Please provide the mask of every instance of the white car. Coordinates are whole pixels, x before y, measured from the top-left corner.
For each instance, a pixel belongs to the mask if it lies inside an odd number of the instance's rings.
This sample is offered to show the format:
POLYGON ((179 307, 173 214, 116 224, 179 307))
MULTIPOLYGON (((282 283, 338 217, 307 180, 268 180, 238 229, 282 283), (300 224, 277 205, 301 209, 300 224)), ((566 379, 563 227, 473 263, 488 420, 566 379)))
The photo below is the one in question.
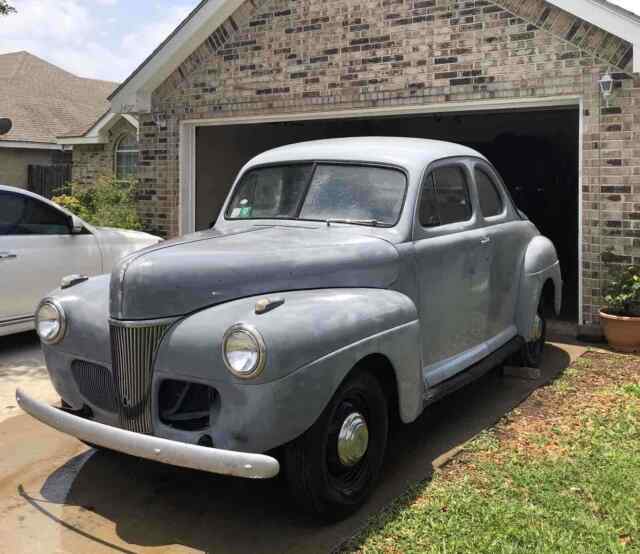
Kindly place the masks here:
POLYGON ((34 329, 34 315, 38 302, 50 291, 58 287, 63 277, 71 275, 93 276, 109 272, 117 261, 125 255, 160 242, 161 238, 143 232, 106 228, 95 228, 69 212, 40 196, 24 190, 0 185, 0 336, 34 329))

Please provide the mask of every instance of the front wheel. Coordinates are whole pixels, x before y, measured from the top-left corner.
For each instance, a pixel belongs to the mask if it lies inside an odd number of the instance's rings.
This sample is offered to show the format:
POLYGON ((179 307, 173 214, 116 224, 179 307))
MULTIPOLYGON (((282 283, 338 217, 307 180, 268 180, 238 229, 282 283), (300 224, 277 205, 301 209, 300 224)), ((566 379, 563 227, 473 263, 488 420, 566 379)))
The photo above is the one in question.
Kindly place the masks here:
POLYGON ((541 364, 545 345, 546 344, 547 324, 546 318, 544 312, 543 300, 541 299, 535 319, 534 324, 534 336, 532 341, 528 342, 523 345, 519 354, 519 362, 521 366, 526 367, 538 368, 541 364))
POLYGON ((285 472, 292 494, 300 506, 312 515, 328 520, 343 519, 358 509, 365 501, 373 489, 381 470, 385 453, 389 421, 386 397, 378 380, 370 373, 358 372, 343 383, 314 425, 305 433, 285 448, 285 472))

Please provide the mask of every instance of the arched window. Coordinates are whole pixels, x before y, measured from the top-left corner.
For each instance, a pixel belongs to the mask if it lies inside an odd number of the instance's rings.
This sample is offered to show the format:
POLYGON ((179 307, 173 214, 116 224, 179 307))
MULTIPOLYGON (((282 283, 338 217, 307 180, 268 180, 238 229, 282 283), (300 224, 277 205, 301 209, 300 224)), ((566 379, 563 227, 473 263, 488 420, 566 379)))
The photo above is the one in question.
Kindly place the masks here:
POLYGON ((135 135, 131 134, 125 134, 120 138, 116 144, 115 153, 115 170, 116 178, 121 179, 126 179, 135 177, 137 168, 138 158, 138 143, 135 135))

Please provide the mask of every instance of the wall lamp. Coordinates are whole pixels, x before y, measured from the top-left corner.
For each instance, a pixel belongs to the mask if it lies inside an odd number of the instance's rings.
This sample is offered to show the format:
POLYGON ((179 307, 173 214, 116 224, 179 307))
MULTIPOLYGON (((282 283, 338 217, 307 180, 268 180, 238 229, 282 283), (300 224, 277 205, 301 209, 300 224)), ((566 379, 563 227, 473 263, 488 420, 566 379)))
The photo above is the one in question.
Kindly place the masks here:
POLYGON ((153 113, 152 116, 153 121, 157 127, 162 128, 166 128, 167 124, 167 121, 163 114, 157 113, 153 113))
POLYGON ((602 96, 606 101, 608 108, 610 99, 613 92, 614 86, 614 81, 609 71, 600 79, 599 84, 602 96))

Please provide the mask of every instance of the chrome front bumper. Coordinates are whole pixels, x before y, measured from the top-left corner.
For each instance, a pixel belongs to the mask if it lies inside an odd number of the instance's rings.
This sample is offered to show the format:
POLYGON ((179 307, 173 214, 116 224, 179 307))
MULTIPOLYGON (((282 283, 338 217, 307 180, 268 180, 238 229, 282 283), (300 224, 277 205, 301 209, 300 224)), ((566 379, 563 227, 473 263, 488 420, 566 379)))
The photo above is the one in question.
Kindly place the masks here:
POLYGON ((15 393, 18 404, 25 412, 48 426, 87 442, 134 456, 182 467, 200 470, 212 473, 254 479, 266 479, 275 477, 279 472, 279 462, 274 458, 266 455, 237 452, 193 445, 137 433, 106 425, 83 418, 34 400, 19 389, 15 393))

